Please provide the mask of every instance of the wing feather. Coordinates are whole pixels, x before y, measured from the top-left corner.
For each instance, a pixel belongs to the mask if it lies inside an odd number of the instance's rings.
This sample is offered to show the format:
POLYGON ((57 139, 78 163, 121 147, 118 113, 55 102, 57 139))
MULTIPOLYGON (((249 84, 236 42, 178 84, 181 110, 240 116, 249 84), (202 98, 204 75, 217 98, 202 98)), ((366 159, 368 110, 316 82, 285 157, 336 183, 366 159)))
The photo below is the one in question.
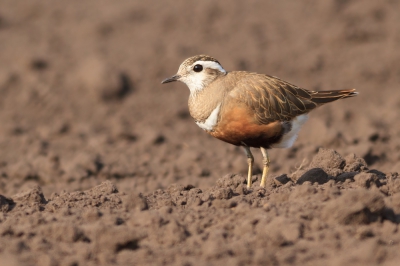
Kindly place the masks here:
POLYGON ((302 114, 307 113, 313 109, 323 104, 343 98, 351 97, 357 95, 354 89, 350 90, 320 91, 311 91, 301 88, 275 77, 256 73, 240 72, 241 77, 237 82, 235 87, 231 92, 239 101, 245 103, 249 108, 253 110, 257 121, 262 124, 267 124, 276 121, 290 121, 295 117, 302 114))

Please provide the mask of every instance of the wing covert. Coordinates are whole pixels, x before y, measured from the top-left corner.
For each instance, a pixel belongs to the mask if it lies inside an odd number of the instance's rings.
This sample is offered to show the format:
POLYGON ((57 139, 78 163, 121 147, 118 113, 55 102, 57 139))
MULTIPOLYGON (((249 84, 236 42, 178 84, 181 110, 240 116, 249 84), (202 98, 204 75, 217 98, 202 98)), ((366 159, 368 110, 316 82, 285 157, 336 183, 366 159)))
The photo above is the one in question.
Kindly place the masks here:
POLYGON ((239 101, 243 102, 254 111, 257 121, 262 124, 267 124, 278 120, 283 121, 288 121, 299 115, 306 113, 318 106, 318 104, 313 101, 313 96, 316 92, 305 90, 275 77, 253 73, 247 73, 238 82, 234 90, 232 91, 239 101))

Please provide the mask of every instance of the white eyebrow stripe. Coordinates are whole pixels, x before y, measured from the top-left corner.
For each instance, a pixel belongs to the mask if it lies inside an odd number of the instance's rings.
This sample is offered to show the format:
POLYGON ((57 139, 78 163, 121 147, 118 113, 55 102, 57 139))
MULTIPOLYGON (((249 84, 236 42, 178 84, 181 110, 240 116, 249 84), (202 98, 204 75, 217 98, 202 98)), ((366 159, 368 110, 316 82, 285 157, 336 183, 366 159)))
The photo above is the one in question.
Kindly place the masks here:
POLYGON ((226 70, 223 68, 222 67, 219 63, 212 61, 196 61, 193 65, 193 66, 197 64, 199 64, 203 66, 205 68, 210 68, 218 70, 223 73, 226 73, 226 70))

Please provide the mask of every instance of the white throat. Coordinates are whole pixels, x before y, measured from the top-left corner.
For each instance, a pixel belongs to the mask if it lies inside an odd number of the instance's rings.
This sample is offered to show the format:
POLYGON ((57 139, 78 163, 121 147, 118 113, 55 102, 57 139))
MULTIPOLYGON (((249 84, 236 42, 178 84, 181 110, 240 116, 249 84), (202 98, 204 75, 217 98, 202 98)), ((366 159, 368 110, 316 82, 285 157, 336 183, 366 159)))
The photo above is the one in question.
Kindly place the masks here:
MULTIPOLYGON (((190 74, 183 77, 179 80, 181 81, 187 85, 189 89, 191 94, 194 94, 204 89, 208 84, 210 76, 208 76, 207 72, 203 70, 204 71, 198 73, 194 72, 190 72, 190 74)), ((203 66, 203 69, 207 69, 208 68, 217 70, 221 72, 222 73, 226 73, 226 71, 219 63, 212 61, 196 61, 196 62, 191 65, 193 66, 199 64, 203 66)))
POLYGON ((194 76, 187 77, 181 78, 181 81, 185 83, 188 87, 191 95, 195 94, 195 93, 200 91, 203 90, 206 85, 204 81, 207 79, 205 78, 207 78, 205 73, 199 73, 194 76))

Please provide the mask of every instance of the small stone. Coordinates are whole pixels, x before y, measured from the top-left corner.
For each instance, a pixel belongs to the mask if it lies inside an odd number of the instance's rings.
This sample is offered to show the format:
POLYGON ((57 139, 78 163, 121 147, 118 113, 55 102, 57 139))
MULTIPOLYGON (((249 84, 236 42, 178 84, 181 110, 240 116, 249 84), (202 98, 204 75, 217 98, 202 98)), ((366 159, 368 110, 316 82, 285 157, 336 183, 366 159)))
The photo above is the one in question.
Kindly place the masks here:
POLYGON ((314 168, 309 170, 305 173, 297 180, 297 184, 302 184, 307 181, 314 183, 323 184, 329 181, 329 177, 328 175, 323 169, 319 168, 314 168))
POLYGON ((278 176, 273 179, 275 184, 278 186, 284 185, 285 184, 292 180, 285 174, 278 176))
POLYGON ((337 176, 335 179, 337 182, 345 182, 347 180, 354 180, 354 176, 358 174, 358 172, 346 172, 344 173, 343 173, 337 176))

